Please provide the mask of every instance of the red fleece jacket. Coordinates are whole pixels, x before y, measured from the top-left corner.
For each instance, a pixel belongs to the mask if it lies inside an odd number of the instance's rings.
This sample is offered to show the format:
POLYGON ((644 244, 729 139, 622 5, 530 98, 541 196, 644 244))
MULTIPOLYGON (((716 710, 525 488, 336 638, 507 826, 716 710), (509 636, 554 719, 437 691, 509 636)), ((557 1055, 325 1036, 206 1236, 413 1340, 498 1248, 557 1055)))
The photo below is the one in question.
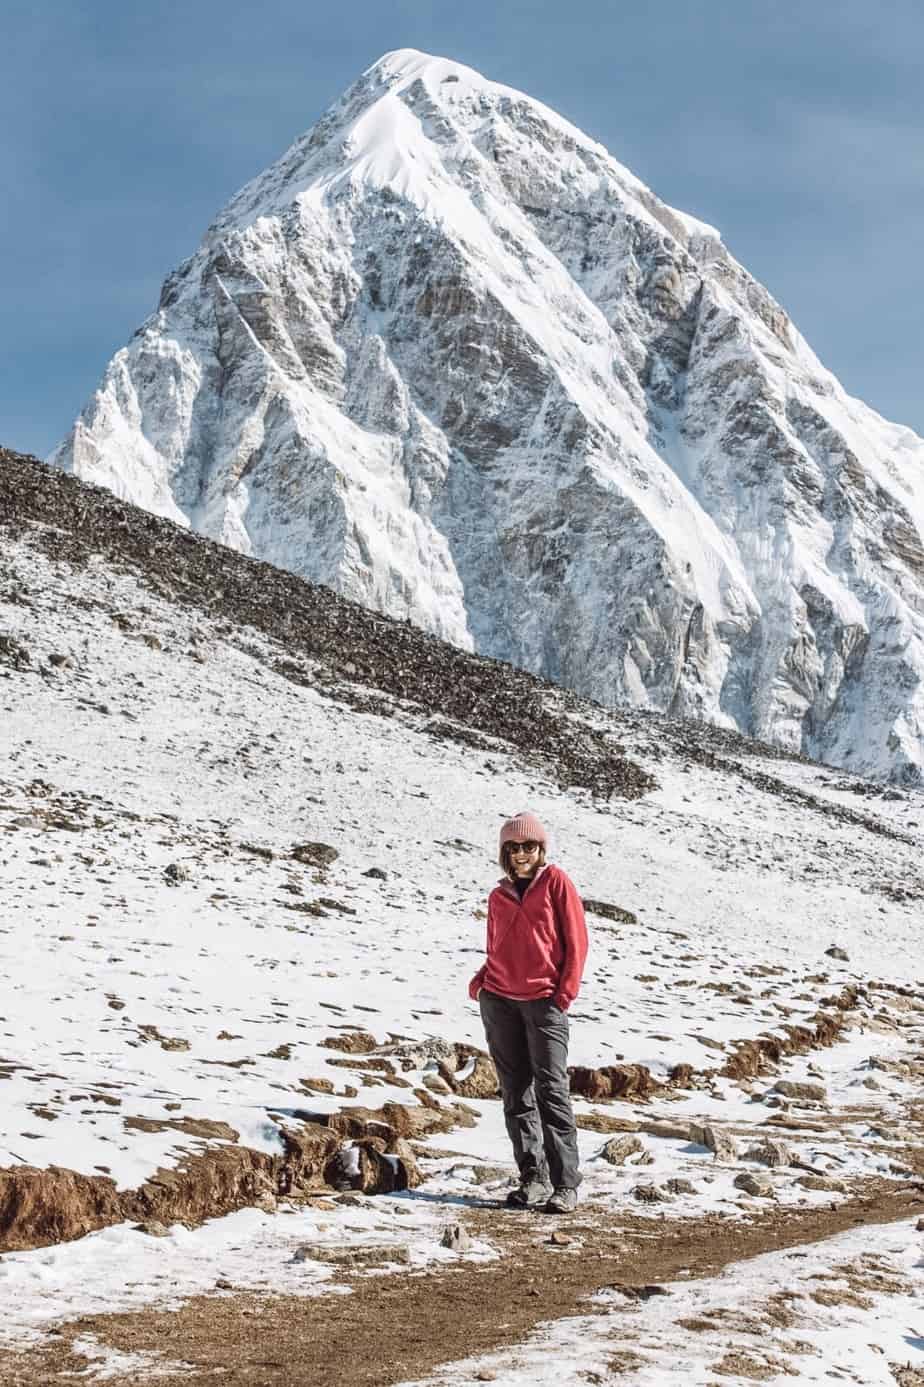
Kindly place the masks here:
POLYGON ((489 896, 487 928, 487 961, 469 983, 469 994, 474 1001, 482 988, 516 1000, 532 1000, 551 996, 562 1011, 566 1011, 577 996, 588 949, 588 938, 582 903, 573 882, 561 868, 550 864, 540 869, 520 900, 513 885, 505 876, 489 896))

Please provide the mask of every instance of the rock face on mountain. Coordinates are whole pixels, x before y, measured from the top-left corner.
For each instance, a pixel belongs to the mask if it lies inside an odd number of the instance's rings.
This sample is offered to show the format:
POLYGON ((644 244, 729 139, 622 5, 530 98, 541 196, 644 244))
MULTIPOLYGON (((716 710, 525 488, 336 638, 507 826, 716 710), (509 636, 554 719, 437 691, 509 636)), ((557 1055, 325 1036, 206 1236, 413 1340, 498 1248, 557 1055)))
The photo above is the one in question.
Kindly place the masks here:
POLYGON ((767 292, 728 253, 715 230, 665 205, 600 146, 545 107, 452 62, 405 50, 382 58, 271 168, 244 188, 210 226, 198 251, 166 279, 158 309, 111 362, 99 389, 51 460, 133 502, 478 652, 510 660, 607 703, 625 700, 681 716, 697 716, 864 773, 920 781, 924 764, 924 442, 845 395, 767 292))

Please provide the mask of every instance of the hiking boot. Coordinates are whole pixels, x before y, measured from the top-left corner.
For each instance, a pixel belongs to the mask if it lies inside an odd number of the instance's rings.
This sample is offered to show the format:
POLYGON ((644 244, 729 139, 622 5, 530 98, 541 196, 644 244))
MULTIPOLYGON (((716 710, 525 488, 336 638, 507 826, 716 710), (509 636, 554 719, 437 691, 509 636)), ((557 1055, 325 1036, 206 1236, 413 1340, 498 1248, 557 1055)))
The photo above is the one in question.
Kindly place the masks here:
POLYGON ((551 1187, 547 1181, 534 1177, 522 1180, 518 1187, 507 1194, 505 1203, 510 1207, 523 1209, 544 1206, 550 1198, 551 1187))
POLYGON ((552 1214, 567 1214, 576 1210, 578 1202, 578 1196, 576 1188, 558 1187, 554 1191, 545 1204, 545 1212, 552 1214))

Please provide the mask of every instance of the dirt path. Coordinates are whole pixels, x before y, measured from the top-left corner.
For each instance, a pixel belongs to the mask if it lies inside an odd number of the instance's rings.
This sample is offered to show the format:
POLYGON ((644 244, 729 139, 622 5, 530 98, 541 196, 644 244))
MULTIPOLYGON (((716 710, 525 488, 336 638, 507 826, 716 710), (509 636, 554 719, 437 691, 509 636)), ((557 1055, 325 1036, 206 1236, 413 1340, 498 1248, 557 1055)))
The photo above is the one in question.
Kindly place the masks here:
MULTIPOLYGON (((553 1223, 545 1217, 476 1210, 465 1216, 471 1234, 490 1240, 505 1255, 495 1264, 464 1264, 415 1273, 344 1277, 355 1289, 353 1295, 195 1297, 176 1311, 154 1310, 84 1318, 64 1324, 53 1341, 28 1353, 0 1356, 2 1387, 53 1387, 87 1368, 87 1358, 70 1350, 75 1337, 89 1336, 122 1353, 162 1355, 167 1362, 189 1364, 187 1371, 154 1379, 160 1387, 185 1387, 217 1380, 227 1387, 382 1387, 431 1372, 439 1364, 520 1341, 541 1321, 587 1312, 586 1297, 605 1285, 668 1282, 684 1271, 710 1277, 730 1262, 823 1239, 855 1226, 881 1224, 919 1214, 924 1206, 923 1187, 870 1183, 862 1193, 837 1207, 807 1210, 757 1209, 750 1224, 714 1216, 698 1221, 616 1219, 587 1204, 575 1217, 553 1223), (553 1227, 576 1240, 571 1246, 553 1247, 547 1242, 553 1227)), ((117 1387, 150 1381, 145 1374, 131 1371, 105 1380, 117 1387)))

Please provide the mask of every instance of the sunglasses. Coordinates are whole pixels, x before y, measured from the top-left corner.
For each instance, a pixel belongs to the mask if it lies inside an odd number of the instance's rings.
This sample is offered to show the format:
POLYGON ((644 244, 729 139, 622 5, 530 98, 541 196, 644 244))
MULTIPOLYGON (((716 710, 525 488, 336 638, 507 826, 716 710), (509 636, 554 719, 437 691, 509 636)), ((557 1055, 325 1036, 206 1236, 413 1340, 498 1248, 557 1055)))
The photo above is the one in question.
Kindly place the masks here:
POLYGON ((512 855, 523 853, 531 855, 538 850, 540 844, 532 839, 524 842, 508 842, 506 845, 507 851, 512 855))

